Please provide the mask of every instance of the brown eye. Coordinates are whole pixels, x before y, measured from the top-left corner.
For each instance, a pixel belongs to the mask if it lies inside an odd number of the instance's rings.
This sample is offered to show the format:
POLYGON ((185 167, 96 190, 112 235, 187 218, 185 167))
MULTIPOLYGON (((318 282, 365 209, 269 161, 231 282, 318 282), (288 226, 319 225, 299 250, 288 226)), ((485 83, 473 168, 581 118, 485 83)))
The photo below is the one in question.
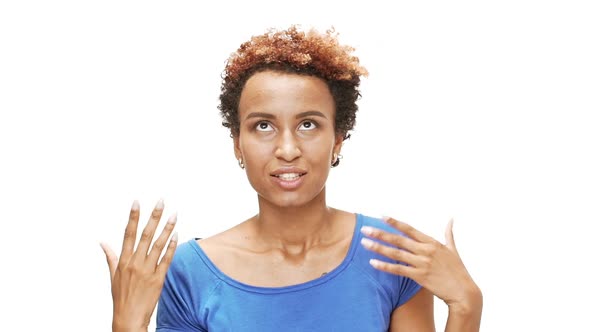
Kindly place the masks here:
POLYGON ((316 124, 314 122, 310 121, 305 121, 301 124, 300 129, 303 130, 311 130, 316 128, 316 124))
POLYGON ((272 128, 268 122, 259 122, 256 126, 256 130, 261 131, 271 131, 272 129, 272 128))

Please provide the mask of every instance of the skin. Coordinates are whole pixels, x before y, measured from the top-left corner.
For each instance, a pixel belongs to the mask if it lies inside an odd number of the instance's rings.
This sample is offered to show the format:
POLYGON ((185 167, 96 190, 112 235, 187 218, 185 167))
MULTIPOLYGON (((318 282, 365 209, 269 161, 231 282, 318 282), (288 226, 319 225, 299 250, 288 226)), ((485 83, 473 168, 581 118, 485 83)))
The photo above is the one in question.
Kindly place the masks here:
POLYGON ((142 232, 138 247, 134 250, 139 218, 139 204, 136 200, 132 205, 119 259, 115 253, 108 245, 100 243, 105 254, 109 268, 113 301, 113 315, 112 330, 117 332, 134 331, 146 331, 162 289, 166 273, 172 260, 178 241, 176 234, 169 238, 176 223, 176 215, 171 216, 150 250, 149 249, 164 208, 163 202, 159 201, 152 212, 147 224, 142 232), (162 257, 162 250, 166 247, 166 251, 162 257), (166 242, 170 239, 167 247, 166 242))
POLYGON ((326 83, 319 78, 267 71, 253 75, 245 85, 239 102, 240 132, 234 139, 234 151, 236 158, 242 160, 249 181, 258 194, 259 213, 241 224, 221 234, 200 241, 200 245, 220 270, 233 278, 245 283, 258 286, 274 287, 300 283, 317 278, 323 273, 332 270, 344 259, 352 237, 355 219, 353 214, 329 208, 325 202, 326 190, 325 185, 334 157, 340 152, 343 138, 335 134, 335 105, 326 83), (296 190, 286 190, 278 185, 272 174, 278 170, 293 167, 306 174, 302 177, 302 183, 296 190))
MULTIPOLYGON (((381 271, 409 277, 423 286, 422 292, 433 293, 447 304, 449 312, 445 331, 479 331, 483 302, 483 298, 480 290, 470 276, 460 258, 456 248, 452 231, 453 220, 449 222, 446 232, 447 245, 442 244, 436 240, 420 232, 407 224, 389 217, 383 220, 409 237, 401 236, 370 227, 362 227, 361 232, 367 236, 361 243, 364 247, 388 257, 408 264, 408 266, 399 264, 392 264, 377 260, 371 260, 370 264, 381 271), (371 239, 379 239, 390 245, 383 245, 376 242, 371 239)), ((393 313, 390 331, 402 331, 411 330, 411 324, 423 324, 419 319, 411 323, 412 317, 420 309, 415 307, 416 302, 423 302, 431 312, 433 307, 425 301, 422 295, 419 294, 393 313), (404 308, 408 303, 412 303, 409 310, 404 308)), ((429 327, 425 325, 414 331, 433 331, 435 326, 429 327)))
MULTIPOLYGON (((267 71, 254 74, 245 85, 239 103, 240 132, 234 138, 234 154, 242 162, 249 181, 258 194, 259 213, 225 232, 199 241, 200 246, 221 271, 240 282, 261 287, 278 287, 301 283, 315 279, 337 267, 345 257, 353 235, 355 216, 351 213, 331 208, 326 205, 326 183, 331 165, 340 151, 344 139, 335 132, 335 106, 327 84, 317 77, 267 71), (279 181, 275 175, 281 170, 303 174, 295 186, 279 181)), ((389 264, 378 260, 369 262, 378 270, 409 277, 422 285, 423 289, 391 314, 390 331, 434 331, 433 294, 447 303, 450 312, 445 331, 478 331, 482 304, 481 292, 467 272, 456 250, 452 234, 452 223, 447 230, 447 245, 442 244, 406 224, 391 218, 383 220, 409 236, 403 237, 368 227, 361 229, 365 237, 362 243, 365 248, 410 265, 389 264), (379 239, 389 245, 380 245, 370 239, 379 239)), ((161 212, 161 204, 155 210, 134 253, 133 248, 139 210, 134 204, 119 262, 110 248, 103 246, 110 268, 114 306, 113 331, 145 331, 162 288, 164 277, 176 245, 176 240, 172 239, 162 261, 157 265, 157 260, 176 220, 169 222, 156 242, 157 246, 145 257, 161 212)))

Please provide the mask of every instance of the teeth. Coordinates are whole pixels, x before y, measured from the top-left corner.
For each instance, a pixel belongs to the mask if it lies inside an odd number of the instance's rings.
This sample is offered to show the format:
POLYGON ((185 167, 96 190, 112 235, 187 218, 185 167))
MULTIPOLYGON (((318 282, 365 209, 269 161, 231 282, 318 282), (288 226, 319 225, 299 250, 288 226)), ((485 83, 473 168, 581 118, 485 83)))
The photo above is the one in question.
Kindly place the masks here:
POLYGON ((296 173, 284 173, 286 174, 282 174, 278 175, 279 178, 283 180, 291 181, 296 179, 300 177, 300 174, 296 173))

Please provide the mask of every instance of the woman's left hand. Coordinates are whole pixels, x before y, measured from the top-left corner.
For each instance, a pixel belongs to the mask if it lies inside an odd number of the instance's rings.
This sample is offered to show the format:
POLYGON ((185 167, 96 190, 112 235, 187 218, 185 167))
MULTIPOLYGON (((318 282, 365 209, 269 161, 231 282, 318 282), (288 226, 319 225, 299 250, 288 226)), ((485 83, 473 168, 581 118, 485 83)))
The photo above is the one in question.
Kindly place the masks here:
POLYGON ((361 242, 365 248, 397 261, 402 262, 408 265, 391 263, 375 259, 370 260, 370 264, 377 269, 390 273, 407 277, 412 279, 441 299, 448 305, 450 309, 455 308, 462 310, 474 309, 474 306, 481 306, 481 291, 472 279, 464 265, 456 249, 452 230, 453 220, 449 221, 446 231, 446 238, 447 244, 445 245, 415 229, 409 225, 392 218, 387 217, 383 220, 407 236, 393 234, 377 228, 365 226, 361 230, 364 235, 391 245, 385 245, 364 237, 361 242))

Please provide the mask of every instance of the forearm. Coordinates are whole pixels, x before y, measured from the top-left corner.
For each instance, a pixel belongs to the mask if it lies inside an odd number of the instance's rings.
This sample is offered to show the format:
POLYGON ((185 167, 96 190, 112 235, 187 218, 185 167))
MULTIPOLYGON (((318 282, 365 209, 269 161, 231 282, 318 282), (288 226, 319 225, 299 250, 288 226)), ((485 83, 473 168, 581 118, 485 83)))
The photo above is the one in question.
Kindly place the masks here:
POLYGON ((476 289, 466 302, 458 304, 450 304, 448 317, 445 329, 445 332, 479 332, 483 305, 483 297, 480 290, 476 289))

